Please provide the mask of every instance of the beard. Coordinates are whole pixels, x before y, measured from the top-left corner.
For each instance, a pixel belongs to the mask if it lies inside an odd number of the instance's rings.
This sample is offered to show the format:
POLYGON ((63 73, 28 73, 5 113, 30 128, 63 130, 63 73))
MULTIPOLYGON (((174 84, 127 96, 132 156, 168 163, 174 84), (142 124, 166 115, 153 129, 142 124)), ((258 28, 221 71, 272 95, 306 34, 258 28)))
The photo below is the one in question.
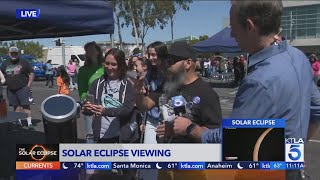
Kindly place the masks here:
POLYGON ((169 71, 167 73, 167 77, 166 81, 164 85, 164 92, 166 96, 166 97, 170 97, 176 94, 179 88, 181 88, 183 86, 185 78, 184 72, 184 68, 181 66, 177 72, 173 72, 169 71))

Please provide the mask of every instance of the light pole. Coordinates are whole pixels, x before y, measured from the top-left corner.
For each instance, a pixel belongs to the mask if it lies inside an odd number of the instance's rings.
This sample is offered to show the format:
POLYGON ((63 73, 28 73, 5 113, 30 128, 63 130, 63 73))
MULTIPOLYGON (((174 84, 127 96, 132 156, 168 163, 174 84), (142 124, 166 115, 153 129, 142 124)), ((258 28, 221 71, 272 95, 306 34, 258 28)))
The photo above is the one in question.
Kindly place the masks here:
POLYGON ((292 41, 293 40, 292 35, 292 29, 294 21, 292 11, 290 11, 290 33, 289 31, 290 35, 290 45, 292 41))

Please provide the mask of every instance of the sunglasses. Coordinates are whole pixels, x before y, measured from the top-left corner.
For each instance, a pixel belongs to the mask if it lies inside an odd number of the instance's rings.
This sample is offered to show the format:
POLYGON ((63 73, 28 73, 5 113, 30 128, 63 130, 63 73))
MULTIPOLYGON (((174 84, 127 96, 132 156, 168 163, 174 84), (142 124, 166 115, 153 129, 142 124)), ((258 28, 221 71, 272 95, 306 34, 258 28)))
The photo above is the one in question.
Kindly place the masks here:
POLYGON ((132 54, 132 57, 143 57, 143 54, 141 53, 137 53, 139 54, 132 54))
POLYGON ((117 63, 111 62, 104 62, 103 65, 105 66, 109 66, 109 65, 113 66, 117 66, 117 63))

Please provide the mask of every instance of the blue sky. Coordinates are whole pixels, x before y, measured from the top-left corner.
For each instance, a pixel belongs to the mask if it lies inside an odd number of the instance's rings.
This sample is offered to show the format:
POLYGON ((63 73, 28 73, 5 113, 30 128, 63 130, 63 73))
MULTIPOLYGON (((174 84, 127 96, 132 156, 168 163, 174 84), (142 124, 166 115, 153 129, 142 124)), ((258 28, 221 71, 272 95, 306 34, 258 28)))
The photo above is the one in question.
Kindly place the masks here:
MULTIPOLYGON (((223 19, 229 17, 230 1, 199 1, 195 0, 190 6, 190 10, 186 11, 180 10, 176 16, 174 24, 174 38, 180 38, 192 35, 196 36, 205 35, 211 36, 222 29, 223 19)), ((146 44, 159 40, 162 41, 166 41, 171 40, 171 32, 169 23, 162 31, 160 28, 150 29, 145 39, 146 44)), ((80 36, 65 38, 66 45, 83 45, 87 42, 92 41, 109 41, 110 39, 108 34, 103 35, 80 36)), ((134 43, 135 41, 131 34, 131 27, 124 27, 122 30, 123 41, 128 42, 134 43)), ((53 39, 55 38, 48 38, 46 39, 35 39, 32 41, 38 41, 45 46, 49 47, 54 46, 53 39)), ((116 26, 115 29, 115 40, 118 40, 118 36, 116 26)))

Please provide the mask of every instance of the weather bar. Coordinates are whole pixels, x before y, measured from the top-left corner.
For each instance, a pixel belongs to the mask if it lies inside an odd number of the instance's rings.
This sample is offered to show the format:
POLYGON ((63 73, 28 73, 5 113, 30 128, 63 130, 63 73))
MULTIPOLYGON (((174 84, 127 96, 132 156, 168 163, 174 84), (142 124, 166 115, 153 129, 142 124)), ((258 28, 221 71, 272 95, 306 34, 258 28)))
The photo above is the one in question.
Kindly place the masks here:
POLYGON ((303 169, 304 163, 298 162, 300 163, 278 162, 61 162, 60 166, 62 170, 83 169, 107 170, 116 169, 151 169, 166 170, 170 169, 177 170, 203 170, 208 169, 206 170, 212 169, 210 170, 219 169, 236 169, 240 170, 243 169, 248 170, 252 169, 253 170, 257 169, 266 170, 274 170, 297 169, 303 169))

